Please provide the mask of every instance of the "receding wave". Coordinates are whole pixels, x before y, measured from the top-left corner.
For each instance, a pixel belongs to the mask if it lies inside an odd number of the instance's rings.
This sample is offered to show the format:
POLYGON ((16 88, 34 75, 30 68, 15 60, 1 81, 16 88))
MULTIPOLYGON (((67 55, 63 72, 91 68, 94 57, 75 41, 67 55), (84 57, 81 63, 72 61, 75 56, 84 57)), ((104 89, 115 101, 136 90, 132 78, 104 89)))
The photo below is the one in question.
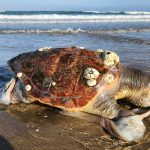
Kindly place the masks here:
POLYGON ((43 30, 39 29, 26 29, 10 30, 0 30, 0 34, 70 34, 85 33, 101 34, 106 33, 119 33, 134 32, 150 32, 150 28, 142 29, 135 29, 131 28, 127 29, 118 29, 102 30, 84 30, 79 28, 77 29, 67 28, 69 29, 47 29, 43 30))

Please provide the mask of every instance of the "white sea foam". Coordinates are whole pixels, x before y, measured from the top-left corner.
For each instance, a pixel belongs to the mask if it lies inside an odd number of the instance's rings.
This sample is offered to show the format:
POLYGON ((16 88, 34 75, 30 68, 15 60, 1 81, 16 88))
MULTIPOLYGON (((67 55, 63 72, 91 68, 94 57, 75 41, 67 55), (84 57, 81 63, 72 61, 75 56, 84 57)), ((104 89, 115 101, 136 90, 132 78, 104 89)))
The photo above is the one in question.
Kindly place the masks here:
POLYGON ((125 14, 129 14, 138 15, 150 15, 150 12, 147 12, 143 11, 145 12, 141 11, 128 11, 126 12, 125 13, 125 14))
POLYGON ((82 12, 87 13, 100 14, 124 14, 137 15, 149 15, 150 13, 150 12, 146 11, 84 11, 82 12))
POLYGON ((82 11, 85 13, 97 13, 95 14, 100 13, 104 13, 101 11, 82 11))
POLYGON ((132 22, 139 21, 143 22, 148 21, 150 22, 150 12, 134 11, 125 11, 127 12, 113 11, 106 12, 100 11, 92 11, 74 12, 67 13, 65 12, 42 12, 29 12, 7 12, 7 11, 3 13, 0 13, 0 23, 69 23, 88 22, 132 22))
POLYGON ((0 23, 60 23, 77 22, 126 22, 143 21, 150 21, 150 15, 64 15, 53 14, 49 15, 0 15, 0 23))
POLYGON ((55 19, 60 20, 64 20, 64 19, 68 20, 72 19, 81 20, 91 20, 95 19, 100 20, 108 19, 113 20, 128 19, 150 19, 150 15, 143 15, 145 16, 141 15, 63 15, 54 14, 50 15, 0 15, 0 19, 28 19, 37 20, 35 19, 46 20, 46 19, 53 20, 55 19))
POLYGON ((134 32, 150 32, 150 28, 144 29, 131 29, 133 28, 125 29, 119 29, 103 30, 84 30, 79 28, 77 29, 68 28, 66 29, 59 29, 55 28, 57 29, 47 29, 43 30, 39 29, 26 29, 10 30, 0 30, 0 34, 17 34, 15 33, 23 34, 25 33, 30 34, 34 33, 41 34, 47 34, 45 33, 50 34, 72 34, 83 33, 98 34, 113 33, 119 33, 134 32))

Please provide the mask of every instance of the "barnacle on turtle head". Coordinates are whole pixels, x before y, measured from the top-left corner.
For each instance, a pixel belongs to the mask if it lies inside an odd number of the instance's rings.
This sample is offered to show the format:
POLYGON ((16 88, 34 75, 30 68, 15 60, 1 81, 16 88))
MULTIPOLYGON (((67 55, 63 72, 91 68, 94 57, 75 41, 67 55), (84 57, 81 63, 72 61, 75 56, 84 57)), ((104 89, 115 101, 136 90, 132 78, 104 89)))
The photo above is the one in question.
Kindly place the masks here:
POLYGON ((103 63, 104 67, 108 69, 109 68, 112 66, 114 66, 119 63, 120 60, 118 55, 116 53, 109 50, 103 51, 105 50, 99 49, 98 52, 100 53, 99 56, 103 61, 103 63))

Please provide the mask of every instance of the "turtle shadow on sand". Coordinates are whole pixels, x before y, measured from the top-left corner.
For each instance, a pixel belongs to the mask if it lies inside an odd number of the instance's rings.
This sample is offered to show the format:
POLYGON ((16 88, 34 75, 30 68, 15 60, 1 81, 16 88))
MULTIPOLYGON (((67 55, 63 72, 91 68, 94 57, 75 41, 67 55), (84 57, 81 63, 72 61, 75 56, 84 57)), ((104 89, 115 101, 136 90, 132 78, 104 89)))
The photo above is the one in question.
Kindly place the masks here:
POLYGON ((0 149, 3 150, 14 150, 14 148, 12 146, 4 137, 0 136, 0 149))
POLYGON ((149 138, 150 136, 150 117, 146 118, 144 122, 147 128, 147 132, 145 136, 141 141, 135 142, 124 142, 120 140, 111 137, 97 124, 89 122, 88 121, 70 117, 66 116, 60 114, 58 109, 53 108, 39 103, 27 104, 22 103, 15 105, 11 105, 7 107, 1 106, 0 119, 1 122, 0 127, 1 131, 1 135, 6 137, 7 140, 11 143, 15 150, 33 149, 38 150, 43 149, 41 150, 54 149, 66 149, 66 150, 70 149, 74 150, 79 149, 83 150, 83 149, 99 150, 99 148, 104 149, 122 149, 126 148, 131 149, 139 149, 146 150, 149 148, 150 142, 149 138))

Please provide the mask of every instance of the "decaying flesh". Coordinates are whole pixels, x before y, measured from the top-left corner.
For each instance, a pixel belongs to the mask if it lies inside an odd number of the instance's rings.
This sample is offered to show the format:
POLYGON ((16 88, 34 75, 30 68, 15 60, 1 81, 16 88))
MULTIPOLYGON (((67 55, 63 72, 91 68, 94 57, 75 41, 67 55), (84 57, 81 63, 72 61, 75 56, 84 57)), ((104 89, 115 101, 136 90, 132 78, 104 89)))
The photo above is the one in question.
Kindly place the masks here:
POLYGON ((7 104, 14 103, 21 101, 28 103, 36 101, 65 110, 66 115, 89 119, 98 122, 113 136, 129 141, 141 139, 143 136, 145 131, 145 127, 142 121, 143 118, 149 116, 149 110, 146 115, 141 115, 142 117, 136 115, 130 110, 122 108, 117 102, 118 99, 125 98, 131 103, 140 107, 150 107, 150 76, 147 74, 141 71, 125 67, 120 64, 119 58, 115 53, 108 51, 106 52, 101 50, 97 51, 93 51, 77 47, 73 47, 71 48, 54 48, 56 49, 49 48, 41 49, 38 51, 22 54, 10 60, 8 63, 11 69, 14 73, 14 77, 6 87, 7 89, 1 97, 1 103, 7 104), (122 129, 124 130, 122 134, 122 129), (135 134, 137 132, 140 134, 135 134))

